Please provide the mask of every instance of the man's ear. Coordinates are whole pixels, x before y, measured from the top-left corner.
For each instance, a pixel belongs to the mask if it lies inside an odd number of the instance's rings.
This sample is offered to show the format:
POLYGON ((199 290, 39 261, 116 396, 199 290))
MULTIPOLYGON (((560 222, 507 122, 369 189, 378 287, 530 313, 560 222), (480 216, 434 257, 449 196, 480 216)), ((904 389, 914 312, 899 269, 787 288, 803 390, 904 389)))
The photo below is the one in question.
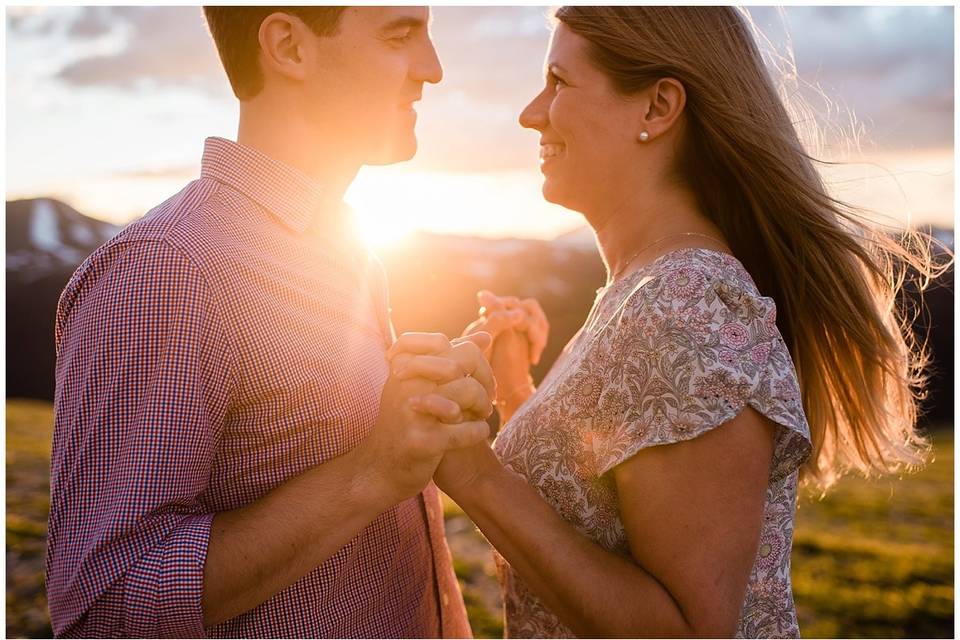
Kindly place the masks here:
POLYGON ((686 92, 682 83, 678 80, 669 77, 659 79, 645 91, 644 111, 638 124, 637 139, 644 142, 657 138, 671 129, 684 110, 686 101, 686 92))
POLYGON ((260 50, 259 58, 265 76, 278 75, 296 81, 304 81, 308 72, 305 62, 305 43, 304 38, 308 28, 298 17, 282 12, 275 12, 266 17, 261 23, 258 35, 260 50))

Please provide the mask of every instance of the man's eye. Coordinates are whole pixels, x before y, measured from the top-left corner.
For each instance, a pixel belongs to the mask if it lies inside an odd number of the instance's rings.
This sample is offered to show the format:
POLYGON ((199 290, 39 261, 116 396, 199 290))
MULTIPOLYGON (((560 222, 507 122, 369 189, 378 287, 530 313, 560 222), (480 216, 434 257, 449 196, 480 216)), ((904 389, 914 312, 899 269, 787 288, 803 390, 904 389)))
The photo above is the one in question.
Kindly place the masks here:
POLYGON ((397 44, 405 44, 411 40, 414 35, 410 32, 405 33, 405 34, 389 38, 390 42, 397 44))

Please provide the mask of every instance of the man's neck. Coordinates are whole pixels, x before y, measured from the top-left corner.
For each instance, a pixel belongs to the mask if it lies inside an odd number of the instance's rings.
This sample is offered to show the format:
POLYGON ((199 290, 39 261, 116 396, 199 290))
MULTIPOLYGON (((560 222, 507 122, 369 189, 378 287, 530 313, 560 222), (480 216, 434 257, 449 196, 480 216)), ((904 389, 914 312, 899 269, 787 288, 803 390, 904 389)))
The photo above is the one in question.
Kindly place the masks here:
POLYGON ((287 114, 282 119, 275 114, 283 112, 256 100, 241 103, 237 143, 256 149, 272 158, 298 170, 321 185, 329 203, 339 203, 359 170, 361 163, 351 161, 348 154, 326 146, 314 129, 295 114, 287 114))

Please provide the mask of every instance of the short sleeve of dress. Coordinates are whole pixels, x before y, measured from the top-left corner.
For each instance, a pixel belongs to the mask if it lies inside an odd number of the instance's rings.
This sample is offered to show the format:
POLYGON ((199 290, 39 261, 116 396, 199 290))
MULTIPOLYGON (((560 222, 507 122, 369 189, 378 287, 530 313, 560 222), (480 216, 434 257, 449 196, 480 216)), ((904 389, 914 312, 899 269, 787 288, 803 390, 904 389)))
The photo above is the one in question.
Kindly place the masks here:
POLYGON ((597 412, 585 437, 592 443, 595 468, 600 476, 647 447, 690 440, 736 417, 748 403, 778 425, 770 483, 793 473, 811 453, 810 438, 793 363, 776 326, 776 307, 772 298, 760 296, 750 282, 715 273, 695 264, 656 275, 630 292, 611 321, 598 333, 593 363, 601 380, 597 412))

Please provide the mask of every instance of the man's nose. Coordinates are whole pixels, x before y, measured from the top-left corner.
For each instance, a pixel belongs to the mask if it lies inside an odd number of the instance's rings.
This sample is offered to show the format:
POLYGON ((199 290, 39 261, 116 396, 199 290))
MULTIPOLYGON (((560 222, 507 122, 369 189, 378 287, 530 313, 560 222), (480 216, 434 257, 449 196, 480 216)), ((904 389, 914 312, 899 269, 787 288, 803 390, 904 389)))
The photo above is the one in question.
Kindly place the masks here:
POLYGON ((547 127, 548 121, 548 104, 542 91, 523 109, 519 116, 519 123, 522 127, 527 128, 541 130, 547 127))
POLYGON ((418 61, 415 72, 418 80, 433 84, 439 83, 442 79, 443 75, 443 70, 436 50, 432 40, 428 40, 425 50, 418 61))

